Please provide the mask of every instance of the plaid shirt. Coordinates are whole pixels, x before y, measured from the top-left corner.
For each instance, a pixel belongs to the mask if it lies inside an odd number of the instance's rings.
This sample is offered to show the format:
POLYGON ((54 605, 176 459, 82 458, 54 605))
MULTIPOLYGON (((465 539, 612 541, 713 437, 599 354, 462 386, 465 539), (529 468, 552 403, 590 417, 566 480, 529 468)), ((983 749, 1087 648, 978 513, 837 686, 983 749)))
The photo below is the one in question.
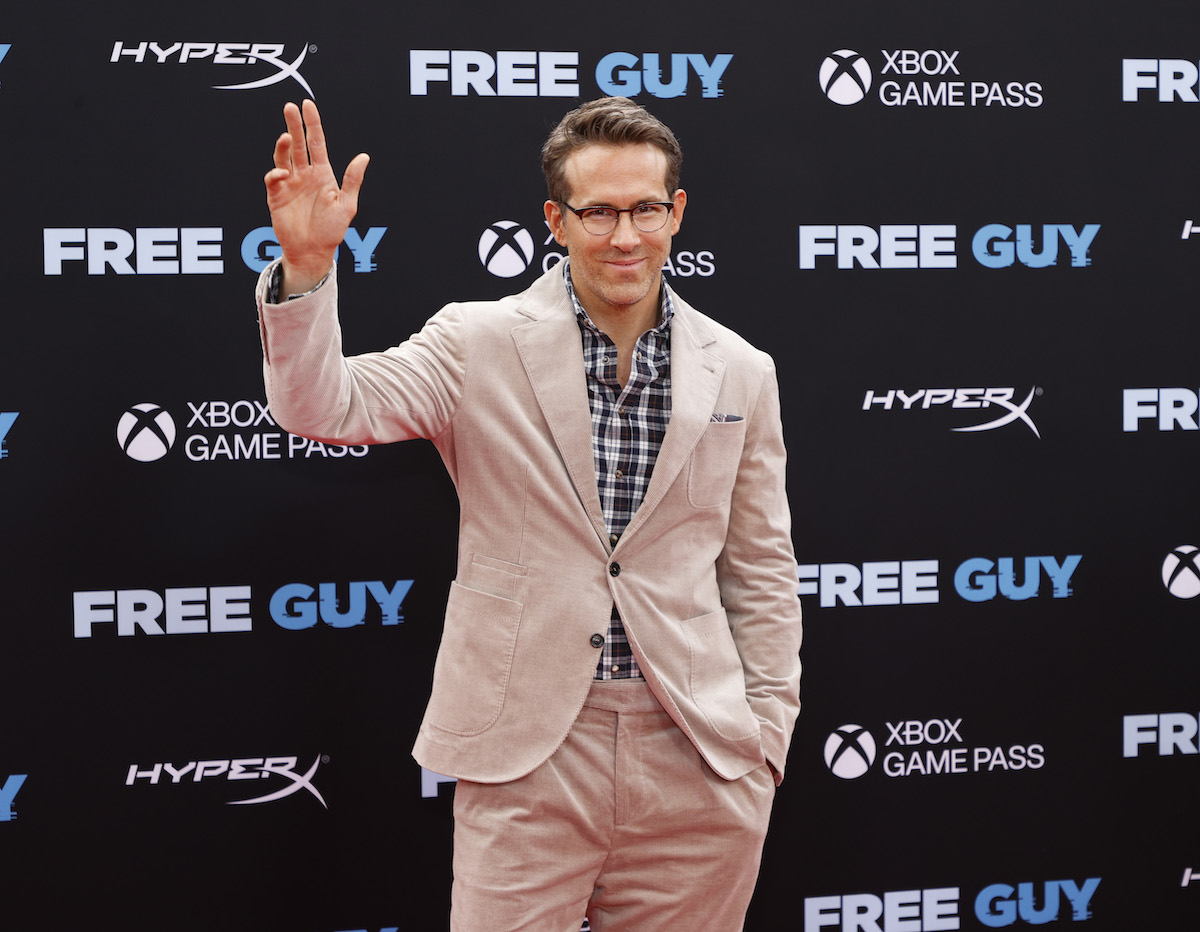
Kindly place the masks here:
MULTIPOLYGON (((564 280, 576 314, 581 333, 592 425, 592 442, 598 490, 610 544, 614 547, 643 500, 669 421, 671 404, 670 385, 670 327, 674 307, 667 288, 662 285, 658 326, 641 335, 636 343, 629 382, 622 388, 617 377, 617 349, 613 341, 595 326, 578 300, 573 288, 567 260, 563 262, 564 280)), ((620 618, 614 604, 607 635, 595 675, 596 679, 641 678, 640 668, 633 656, 620 618)))

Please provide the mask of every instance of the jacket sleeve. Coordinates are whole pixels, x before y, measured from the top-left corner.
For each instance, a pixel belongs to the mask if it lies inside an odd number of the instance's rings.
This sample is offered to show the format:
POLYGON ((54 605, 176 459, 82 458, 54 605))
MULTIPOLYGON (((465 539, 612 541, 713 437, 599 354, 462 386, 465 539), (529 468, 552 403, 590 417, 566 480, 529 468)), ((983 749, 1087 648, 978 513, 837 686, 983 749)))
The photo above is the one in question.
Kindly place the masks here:
POLYGON ((374 444, 421 437, 435 438, 449 427, 462 396, 467 364, 465 325, 461 307, 449 304, 407 341, 382 352, 344 358, 337 309, 337 279, 335 270, 321 286, 304 296, 277 305, 268 301, 268 284, 274 269, 274 262, 261 275, 256 289, 266 394, 272 417, 286 430, 311 439, 340 444, 374 444))
POLYGON ((760 723, 764 754, 781 782, 792 731, 799 711, 800 649, 802 631, 795 559, 791 536, 791 517, 785 486, 786 461, 775 368, 769 360, 757 401, 747 416, 747 434, 733 491, 726 543, 717 563, 717 579, 730 628, 743 665, 748 701, 760 723))

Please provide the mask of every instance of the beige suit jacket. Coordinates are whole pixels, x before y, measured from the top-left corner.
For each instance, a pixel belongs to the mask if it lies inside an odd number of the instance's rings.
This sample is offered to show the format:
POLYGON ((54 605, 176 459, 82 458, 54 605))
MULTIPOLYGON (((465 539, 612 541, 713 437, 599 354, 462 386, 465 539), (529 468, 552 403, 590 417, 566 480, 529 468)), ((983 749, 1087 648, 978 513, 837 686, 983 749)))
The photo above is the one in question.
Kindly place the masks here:
POLYGON ((274 420, 293 433, 338 444, 382 443, 424 436, 436 445, 457 489, 461 504, 457 577, 451 584, 430 699, 413 753, 422 767, 479 782, 504 782, 528 774, 560 746, 586 698, 599 656, 592 635, 605 633, 614 602, 649 687, 715 772, 731 780, 769 761, 780 780, 799 703, 801 623, 785 481, 785 456, 774 368, 770 358, 675 296, 671 336, 672 407, 669 425, 643 502, 614 549, 610 547, 598 495, 580 332, 559 269, 553 268, 524 292, 498 301, 447 305, 407 342, 383 352, 342 358, 335 275, 312 294, 278 306, 264 301, 269 266, 258 286, 267 398, 274 420))

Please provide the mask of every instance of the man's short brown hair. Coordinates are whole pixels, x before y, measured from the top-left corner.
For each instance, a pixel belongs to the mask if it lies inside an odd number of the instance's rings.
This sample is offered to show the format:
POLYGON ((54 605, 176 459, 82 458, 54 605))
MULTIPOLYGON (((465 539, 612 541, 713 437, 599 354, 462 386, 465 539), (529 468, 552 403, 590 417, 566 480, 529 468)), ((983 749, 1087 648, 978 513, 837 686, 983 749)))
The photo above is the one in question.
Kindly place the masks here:
POLYGON ((586 103, 566 114, 548 137, 542 149, 542 164, 550 200, 565 202, 571 197, 565 174, 565 162, 571 154, 588 145, 616 146, 649 143, 661 150, 667 158, 665 183, 668 197, 672 197, 679 185, 682 151, 674 134, 665 124, 628 97, 605 97, 586 103))

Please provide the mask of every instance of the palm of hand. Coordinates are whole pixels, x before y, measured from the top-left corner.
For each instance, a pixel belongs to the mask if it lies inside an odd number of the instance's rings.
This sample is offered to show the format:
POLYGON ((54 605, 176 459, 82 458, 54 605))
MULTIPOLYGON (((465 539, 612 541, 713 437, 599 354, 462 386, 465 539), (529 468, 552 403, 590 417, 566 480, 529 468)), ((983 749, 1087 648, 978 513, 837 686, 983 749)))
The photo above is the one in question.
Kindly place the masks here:
POLYGON ((358 193, 368 160, 365 154, 357 155, 347 168, 340 188, 329 162, 319 114, 313 101, 305 100, 303 112, 290 102, 283 111, 288 130, 277 139, 274 154, 274 167, 265 177, 268 203, 276 236, 283 253, 285 269, 290 267, 300 278, 318 280, 329 270, 335 252, 357 210, 358 193))

